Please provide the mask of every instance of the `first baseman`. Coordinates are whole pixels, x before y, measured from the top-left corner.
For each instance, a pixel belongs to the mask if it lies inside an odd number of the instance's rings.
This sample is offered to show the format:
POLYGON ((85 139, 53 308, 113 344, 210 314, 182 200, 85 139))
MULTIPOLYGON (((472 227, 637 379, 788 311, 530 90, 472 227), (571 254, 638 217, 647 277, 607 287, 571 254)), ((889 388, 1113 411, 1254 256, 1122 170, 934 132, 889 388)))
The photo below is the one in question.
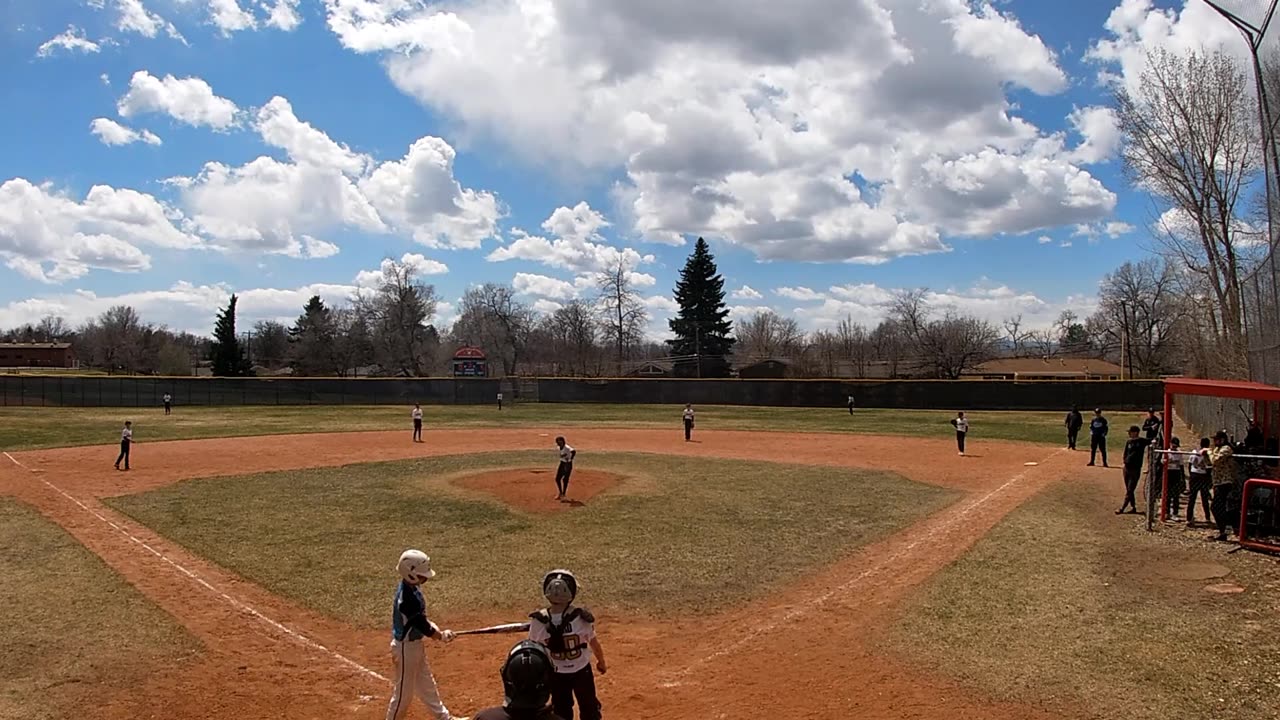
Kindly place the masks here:
POLYGON ((603 651, 594 627, 595 617, 585 608, 572 606, 578 592, 578 584, 573 572, 557 568, 547 573, 542 581, 542 590, 549 606, 530 614, 529 639, 547 646, 555 668, 551 684, 552 706, 556 715, 565 720, 574 720, 573 710, 576 699, 580 720, 600 720, 602 707, 597 697, 591 663, 594 652, 598 671, 605 675, 607 667, 603 651))
POLYGON ((120 452, 115 462, 115 469, 120 470, 122 460, 124 464, 123 470, 128 471, 130 467, 129 463, 131 446, 133 442, 132 435, 132 425, 131 421, 125 421, 121 434, 120 448, 120 452))
POLYGON ((566 497, 574 460, 576 456, 576 450, 567 444, 564 436, 560 436, 555 439, 558 449, 559 463, 555 479, 558 493, 557 499, 563 501, 566 497))
POLYGON ((394 687, 385 720, 401 720, 406 717, 413 697, 416 693, 435 720, 468 720, 468 718, 453 716, 442 702, 423 647, 423 639, 429 637, 448 643, 454 639, 454 631, 441 629, 427 618, 425 604, 420 585, 436 575, 430 566, 430 558, 420 550, 410 549, 402 553, 396 567, 402 581, 397 586, 393 607, 391 648, 394 666, 394 687))

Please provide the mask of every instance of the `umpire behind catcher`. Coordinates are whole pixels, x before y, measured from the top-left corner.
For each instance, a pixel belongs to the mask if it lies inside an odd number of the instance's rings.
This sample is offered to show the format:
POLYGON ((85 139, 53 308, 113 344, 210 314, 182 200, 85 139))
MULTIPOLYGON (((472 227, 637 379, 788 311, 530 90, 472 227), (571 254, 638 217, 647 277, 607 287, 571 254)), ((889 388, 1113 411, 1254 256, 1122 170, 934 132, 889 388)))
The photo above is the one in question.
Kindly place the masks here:
POLYGON ((502 707, 494 707, 479 711, 474 720, 562 720, 550 707, 553 664, 546 648, 540 644, 527 639, 516 644, 510 651, 500 671, 504 689, 504 703, 502 707))

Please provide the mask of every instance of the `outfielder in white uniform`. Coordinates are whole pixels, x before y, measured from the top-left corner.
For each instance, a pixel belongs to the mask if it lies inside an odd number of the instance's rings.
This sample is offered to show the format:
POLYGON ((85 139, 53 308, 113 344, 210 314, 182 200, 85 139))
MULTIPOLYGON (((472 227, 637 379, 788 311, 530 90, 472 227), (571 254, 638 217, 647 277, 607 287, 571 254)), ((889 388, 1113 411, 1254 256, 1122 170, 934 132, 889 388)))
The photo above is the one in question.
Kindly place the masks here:
POLYGON ((419 697, 435 720, 468 720, 468 718, 453 716, 442 702, 423 647, 423 638, 432 637, 446 643, 454 639, 454 631, 441 629, 427 618, 424 599, 420 587, 422 583, 434 577, 429 557, 420 551, 411 549, 401 554, 397 568, 402 579, 396 591, 393 609, 391 650, 394 664, 394 687, 385 720, 401 720, 408 716, 408 710, 414 696, 419 697))

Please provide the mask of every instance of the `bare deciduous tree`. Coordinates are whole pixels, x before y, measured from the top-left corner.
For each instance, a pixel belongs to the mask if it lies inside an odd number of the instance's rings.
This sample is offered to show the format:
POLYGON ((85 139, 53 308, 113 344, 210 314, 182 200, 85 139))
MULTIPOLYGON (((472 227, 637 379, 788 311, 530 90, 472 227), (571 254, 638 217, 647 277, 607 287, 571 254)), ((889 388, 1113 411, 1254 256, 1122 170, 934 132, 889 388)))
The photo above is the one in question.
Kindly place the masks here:
POLYGON ((543 321, 554 352, 568 368, 569 372, 576 375, 595 375, 600 373, 599 361, 600 355, 597 339, 599 332, 599 324, 590 308, 583 301, 575 299, 557 310, 543 321))
POLYGON ((619 259, 616 264, 597 274, 596 281, 600 314, 605 342, 614 348, 620 376, 629 352, 641 344, 644 338, 644 327, 648 317, 645 307, 631 281, 631 268, 625 260, 619 259))
POLYGON ((891 317, 902 330, 912 349, 918 369, 940 379, 958 379, 966 371, 993 357, 1000 333, 991 323, 974 317, 949 312, 940 319, 932 319, 932 310, 926 301, 927 291, 920 289, 897 293, 890 307, 891 317))
POLYGON ((1023 357, 1026 353, 1026 348, 1032 331, 1023 329, 1023 318, 1022 313, 1005 319, 1002 324, 1006 337, 1010 343, 1012 352, 1015 357, 1023 357))
POLYGON ((462 298, 459 318, 453 328, 453 336, 464 343, 481 346, 491 357, 498 356, 506 376, 515 376, 522 360, 535 319, 533 311, 527 306, 516 299, 515 291, 508 285, 488 283, 482 286, 470 288, 462 298))
POLYGON ((740 364, 762 361, 768 359, 796 357, 804 346, 804 333, 800 330, 798 322, 793 318, 785 318, 772 311, 765 311, 757 313, 744 321, 735 321, 735 331, 734 354, 740 364))
POLYGON ((1184 304, 1173 265, 1154 258, 1135 263, 1128 262, 1103 278, 1099 293, 1099 308, 1091 319, 1101 346, 1109 350, 1118 350, 1124 340, 1125 356, 1119 359, 1137 376, 1151 376, 1177 371, 1181 363, 1179 354, 1184 326, 1184 304))
POLYGON ((1161 241, 1168 252, 1194 272, 1204 275, 1212 292, 1219 321, 1216 345, 1235 376, 1246 371, 1244 326, 1240 279, 1248 264, 1248 248, 1256 239, 1241 218, 1261 160, 1255 96, 1245 72, 1232 57, 1222 52, 1179 55, 1161 50, 1150 53, 1137 90, 1132 93, 1122 88, 1116 91, 1115 102, 1119 125, 1125 139, 1123 154, 1126 168, 1136 183, 1150 191, 1168 212, 1163 213, 1161 241))
POLYGON ((406 263, 392 261, 383 263, 381 280, 373 292, 359 291, 355 298, 355 308, 371 332, 379 363, 386 370, 405 376, 418 377, 428 374, 433 362, 435 349, 431 340, 437 336, 430 323, 436 312, 437 300, 433 286, 418 281, 413 267, 406 263))

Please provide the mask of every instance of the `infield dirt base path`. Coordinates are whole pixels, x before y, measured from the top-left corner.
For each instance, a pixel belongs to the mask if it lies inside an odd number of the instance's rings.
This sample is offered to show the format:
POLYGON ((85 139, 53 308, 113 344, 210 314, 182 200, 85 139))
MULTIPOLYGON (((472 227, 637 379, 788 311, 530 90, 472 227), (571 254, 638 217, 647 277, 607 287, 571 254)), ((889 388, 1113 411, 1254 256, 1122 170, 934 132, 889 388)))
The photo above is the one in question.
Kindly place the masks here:
MULTIPOLYGON (((682 442, 678 431, 561 429, 589 467, 590 451, 627 451, 891 470, 915 480, 966 491, 955 504, 796 583, 787 590, 713 617, 635 618, 599 613, 611 672, 598 679, 607 717, 625 720, 705 720, 709 718, 811 718, 1017 720, 1060 717, 1041 709, 993 703, 939 678, 872 652, 868 639, 891 620, 894 607, 914 588, 964 553, 1005 515, 1048 484, 1076 472, 1080 456, 1037 446, 1007 443, 974 443, 974 456, 958 458, 950 441, 867 436, 703 431, 695 444, 682 442)), ((82 710, 83 718, 203 718, 225 720, 260 718, 378 718, 384 715, 390 669, 386 632, 360 631, 290 603, 185 550, 103 506, 97 498, 158 488, 182 479, 502 450, 547 449, 549 465, 554 459, 550 434, 531 429, 428 431, 426 444, 411 444, 408 432, 277 436, 138 444, 134 449, 134 471, 113 471, 114 446, 13 453, 0 470, 0 493, 15 495, 59 524, 199 638, 205 649, 196 659, 156 671, 144 686, 93 688, 82 710)), ((502 701, 497 669, 512 636, 477 636, 427 650, 446 701, 455 712, 467 714, 502 701)), ((510 618, 448 617, 450 627, 479 626, 510 618)), ((427 717, 419 706, 410 717, 427 717)))

